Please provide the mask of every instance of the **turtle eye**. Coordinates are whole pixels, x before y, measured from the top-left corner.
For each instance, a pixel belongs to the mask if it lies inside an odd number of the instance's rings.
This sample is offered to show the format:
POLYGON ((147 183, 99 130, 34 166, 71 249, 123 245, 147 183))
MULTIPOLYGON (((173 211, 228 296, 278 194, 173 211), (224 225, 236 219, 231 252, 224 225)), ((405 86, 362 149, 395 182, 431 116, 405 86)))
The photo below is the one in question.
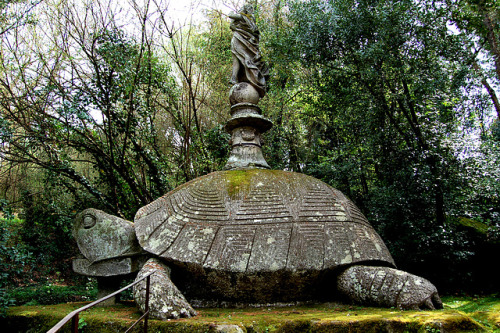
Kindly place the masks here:
POLYGON ((89 229, 93 227, 96 223, 96 219, 94 216, 90 215, 85 215, 83 219, 83 224, 82 224, 84 229, 89 229))

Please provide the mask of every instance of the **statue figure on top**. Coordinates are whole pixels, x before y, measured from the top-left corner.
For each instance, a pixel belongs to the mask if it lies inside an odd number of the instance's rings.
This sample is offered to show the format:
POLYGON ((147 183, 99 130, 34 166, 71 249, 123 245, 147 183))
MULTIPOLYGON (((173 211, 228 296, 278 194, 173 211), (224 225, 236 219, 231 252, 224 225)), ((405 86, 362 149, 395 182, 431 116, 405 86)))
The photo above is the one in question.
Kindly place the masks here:
POLYGON ((269 74, 269 70, 261 58, 259 46, 260 33, 255 22, 254 10, 251 5, 246 4, 238 13, 231 12, 229 16, 232 20, 230 27, 233 32, 231 44, 231 49, 233 57, 233 62, 232 73, 230 83, 234 84, 246 82, 252 85, 257 91, 261 98, 265 95, 266 89, 266 84, 269 74))

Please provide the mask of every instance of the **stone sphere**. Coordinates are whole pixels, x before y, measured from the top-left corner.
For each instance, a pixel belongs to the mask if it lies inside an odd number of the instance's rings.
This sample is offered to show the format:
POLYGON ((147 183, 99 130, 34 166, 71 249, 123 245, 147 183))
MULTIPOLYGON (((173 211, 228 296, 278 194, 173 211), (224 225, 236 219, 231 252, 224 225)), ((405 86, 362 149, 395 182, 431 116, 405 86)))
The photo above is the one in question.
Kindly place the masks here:
POLYGON ((250 84, 246 82, 236 83, 231 89, 230 92, 230 102, 232 106, 239 103, 249 103, 256 104, 259 102, 260 98, 258 91, 250 84))

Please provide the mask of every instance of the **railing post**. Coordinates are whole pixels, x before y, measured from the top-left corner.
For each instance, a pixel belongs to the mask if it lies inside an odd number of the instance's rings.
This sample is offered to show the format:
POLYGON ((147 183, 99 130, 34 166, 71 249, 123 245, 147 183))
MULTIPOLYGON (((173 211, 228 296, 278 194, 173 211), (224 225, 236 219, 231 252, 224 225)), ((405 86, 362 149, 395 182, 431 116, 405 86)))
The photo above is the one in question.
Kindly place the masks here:
POLYGON ((157 272, 155 271, 150 272, 145 276, 138 280, 108 295, 100 299, 78 309, 73 311, 58 322, 55 326, 50 329, 47 333, 55 333, 59 331, 63 326, 71 320, 72 322, 72 327, 71 331, 74 333, 78 333, 79 319, 79 313, 88 309, 130 288, 137 284, 146 279, 146 301, 145 312, 126 332, 131 331, 141 320, 145 319, 144 326, 144 332, 147 332, 148 328, 149 309, 150 287, 150 276, 157 272))
POLYGON ((151 275, 148 275, 146 281, 146 298, 145 311, 146 315, 144 319, 144 333, 147 333, 148 327, 149 310, 149 306, 150 288, 150 279, 151 275))
POLYGON ((72 333, 78 333, 79 316, 78 312, 72 319, 72 333))

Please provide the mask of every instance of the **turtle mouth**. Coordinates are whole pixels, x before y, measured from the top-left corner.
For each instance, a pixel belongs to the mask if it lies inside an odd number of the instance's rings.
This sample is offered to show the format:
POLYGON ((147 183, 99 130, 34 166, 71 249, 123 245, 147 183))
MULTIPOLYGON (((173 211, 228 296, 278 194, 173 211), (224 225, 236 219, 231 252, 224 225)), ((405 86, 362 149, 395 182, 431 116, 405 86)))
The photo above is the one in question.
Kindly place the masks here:
POLYGON ((85 214, 83 217, 83 221, 82 225, 84 229, 90 229, 94 226, 96 225, 96 217, 90 214, 85 214))

